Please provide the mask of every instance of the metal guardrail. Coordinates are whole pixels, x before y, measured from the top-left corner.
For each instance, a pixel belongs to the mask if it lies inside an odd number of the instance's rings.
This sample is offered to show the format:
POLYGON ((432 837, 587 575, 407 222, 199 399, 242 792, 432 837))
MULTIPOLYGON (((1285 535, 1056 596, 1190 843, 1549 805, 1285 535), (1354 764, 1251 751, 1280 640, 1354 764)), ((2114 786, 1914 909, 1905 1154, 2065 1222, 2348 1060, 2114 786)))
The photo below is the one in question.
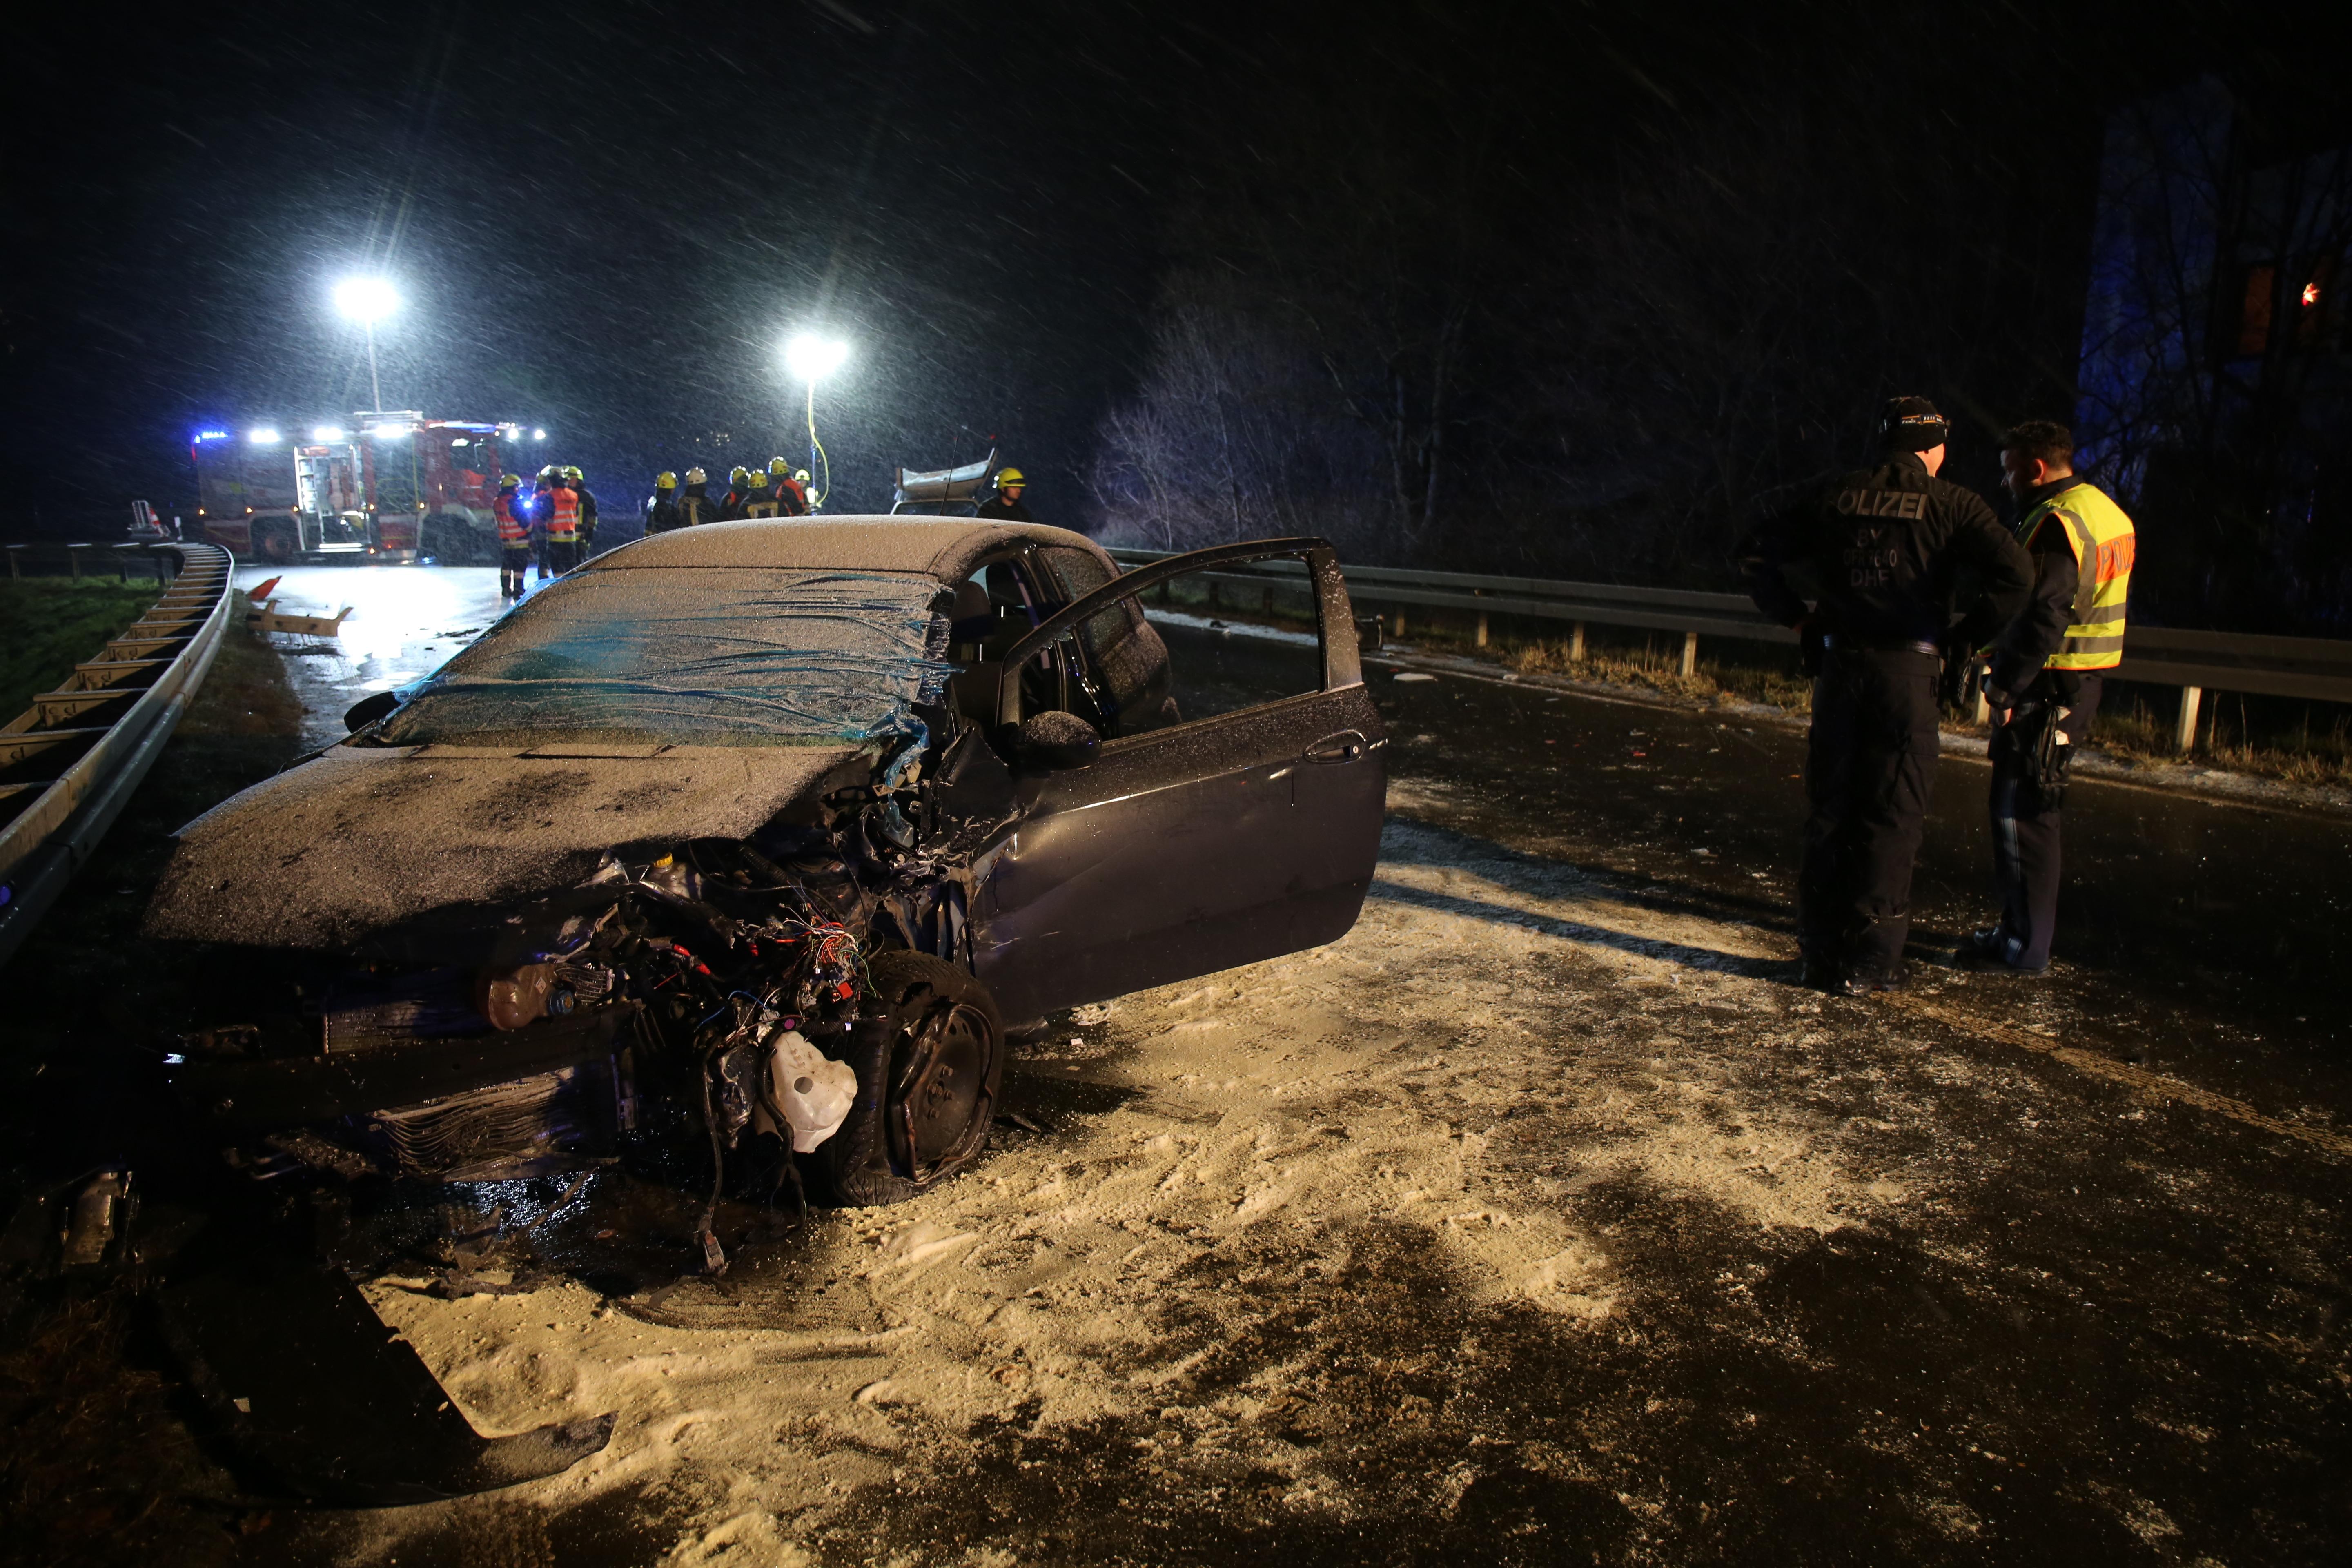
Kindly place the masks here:
POLYGON ((21 542, 0 545, 0 555, 5 555, 10 578, 26 576, 26 567, 64 566, 69 577, 102 576, 110 573, 125 583, 131 580, 136 566, 138 575, 152 575, 158 584, 165 584, 179 563, 181 545, 170 541, 137 541, 108 544, 86 542, 21 542))
MULTIPOLYGON (((1743 595, 1350 565, 1342 568, 1352 597, 1376 605, 1443 608, 1475 617, 1475 640, 1486 645, 1490 615, 1569 623, 1571 659, 1580 656, 1587 624, 1683 633, 1682 672, 1692 673, 1701 636, 1794 645, 1795 633, 1765 618, 1743 595)), ((2352 704, 2352 640, 2288 637, 2135 626, 2127 633, 2124 658, 2112 679, 2183 689, 2174 742, 2183 751, 2192 743, 2202 695, 2206 689, 2352 704)), ((1288 580, 1302 594, 1306 587, 1304 567, 1296 562, 1277 562, 1205 575, 1213 582, 1272 591, 1288 580)), ((1125 566, 1165 558, 1171 552, 1115 547, 1109 552, 1125 566)), ((1400 633, 1406 616, 1399 610, 1388 630, 1400 633)))
POLYGON ((216 655, 233 605, 231 554, 215 545, 180 544, 155 547, 173 552, 180 570, 153 605, 55 690, 36 695, 31 707, 0 728, 0 964, 6 961, 92 853, 163 749, 216 655))

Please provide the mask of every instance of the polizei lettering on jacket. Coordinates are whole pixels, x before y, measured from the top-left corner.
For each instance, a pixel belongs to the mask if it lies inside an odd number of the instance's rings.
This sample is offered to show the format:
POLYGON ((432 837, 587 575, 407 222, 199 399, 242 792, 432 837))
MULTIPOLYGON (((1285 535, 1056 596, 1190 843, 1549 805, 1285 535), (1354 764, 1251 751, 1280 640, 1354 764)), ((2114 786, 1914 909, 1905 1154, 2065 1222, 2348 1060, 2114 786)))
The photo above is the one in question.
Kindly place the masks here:
POLYGON ((1895 517, 1916 520, 1924 518, 1928 497, 1926 492, 1876 489, 1848 489, 1840 492, 1834 500, 1835 510, 1843 514, 1862 516, 1895 517))

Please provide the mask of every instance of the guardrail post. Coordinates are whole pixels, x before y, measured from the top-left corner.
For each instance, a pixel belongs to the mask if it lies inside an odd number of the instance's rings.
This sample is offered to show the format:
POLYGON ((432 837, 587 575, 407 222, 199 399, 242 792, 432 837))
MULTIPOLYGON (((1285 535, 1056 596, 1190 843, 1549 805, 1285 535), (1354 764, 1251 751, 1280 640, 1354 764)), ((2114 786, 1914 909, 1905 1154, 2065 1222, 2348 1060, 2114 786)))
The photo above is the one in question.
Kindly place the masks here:
POLYGON ((5 547, 11 579, 21 577, 20 563, 22 553, 27 547, 21 544, 12 544, 5 547))
POLYGON ((1580 663, 1585 659, 1586 654, 1585 641, 1586 628, 1584 622, 1580 621, 1572 623, 1568 656, 1569 662, 1580 663))
POLYGON ((89 547, 87 543, 68 543, 66 547, 68 553, 71 579, 78 581, 81 578, 82 552, 87 552, 89 547))
POLYGON ((1489 623, 1487 614, 1482 613, 1476 616, 1475 632, 1475 646, 1482 648, 1489 646, 1489 623))
POLYGON ((1394 627, 1393 635, 1400 639, 1405 636, 1406 626, 1404 611, 1400 607, 1393 613, 1394 627))
POLYGON ((1979 725, 1989 725, 1990 713, 1990 699, 1980 682, 1975 691, 1973 706, 1973 722, 1979 725))
POLYGON ((2184 686, 2181 689, 2181 697, 2175 727, 2174 742, 2176 752, 2186 753, 2193 750, 2203 689, 2193 686, 2184 686))
POLYGON ((1694 677, 1696 670, 1698 634, 1695 632, 1685 632, 1680 664, 1680 675, 1685 678, 1694 677))

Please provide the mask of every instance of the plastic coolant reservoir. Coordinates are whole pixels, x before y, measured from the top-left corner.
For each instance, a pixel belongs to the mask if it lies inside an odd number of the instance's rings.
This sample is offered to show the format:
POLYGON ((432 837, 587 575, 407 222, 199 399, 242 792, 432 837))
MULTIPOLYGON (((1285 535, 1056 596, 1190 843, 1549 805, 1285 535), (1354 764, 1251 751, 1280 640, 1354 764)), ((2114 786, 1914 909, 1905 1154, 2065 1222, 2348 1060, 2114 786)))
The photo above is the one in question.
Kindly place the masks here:
POLYGON ((786 1030, 774 1037, 769 1064, 773 1095, 792 1130, 792 1145, 796 1152, 807 1153, 820 1145, 842 1125, 854 1103, 857 1088, 856 1072, 848 1064, 827 1058, 794 1030, 786 1030))

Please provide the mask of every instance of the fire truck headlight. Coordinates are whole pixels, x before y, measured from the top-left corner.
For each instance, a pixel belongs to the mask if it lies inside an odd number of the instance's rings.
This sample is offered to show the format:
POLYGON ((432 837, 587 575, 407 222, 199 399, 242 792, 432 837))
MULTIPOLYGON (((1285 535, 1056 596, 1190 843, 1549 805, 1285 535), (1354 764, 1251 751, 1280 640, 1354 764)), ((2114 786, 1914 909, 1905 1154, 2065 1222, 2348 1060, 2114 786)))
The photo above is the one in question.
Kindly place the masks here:
POLYGON ((340 441, 345 438, 347 433, 343 427, 331 425, 324 425, 313 428, 312 437, 313 441, 328 442, 340 441))
POLYGON ((274 427, 256 427, 248 431, 247 439, 250 444, 260 446, 276 445, 282 439, 281 433, 274 427))

